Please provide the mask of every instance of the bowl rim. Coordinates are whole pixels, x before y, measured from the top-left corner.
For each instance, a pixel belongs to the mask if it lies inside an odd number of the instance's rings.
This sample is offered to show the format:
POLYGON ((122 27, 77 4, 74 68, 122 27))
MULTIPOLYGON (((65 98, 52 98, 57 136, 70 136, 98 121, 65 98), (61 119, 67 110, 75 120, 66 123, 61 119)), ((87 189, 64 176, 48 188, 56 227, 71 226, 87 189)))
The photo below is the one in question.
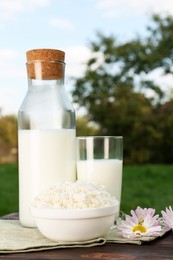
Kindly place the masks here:
POLYGON ((77 209, 66 209, 46 208, 40 208, 32 206, 30 207, 31 211, 31 213, 35 218, 50 219, 81 219, 97 217, 102 217, 112 215, 117 213, 119 209, 119 201, 116 201, 115 204, 111 205, 112 206, 107 206, 99 208, 95 208, 77 209))

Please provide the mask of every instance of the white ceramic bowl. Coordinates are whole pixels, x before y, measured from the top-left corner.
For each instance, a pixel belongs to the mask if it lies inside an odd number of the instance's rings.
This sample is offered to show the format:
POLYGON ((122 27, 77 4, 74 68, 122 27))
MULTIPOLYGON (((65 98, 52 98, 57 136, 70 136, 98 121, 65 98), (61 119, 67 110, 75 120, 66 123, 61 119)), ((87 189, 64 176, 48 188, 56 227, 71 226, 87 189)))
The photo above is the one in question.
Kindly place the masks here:
POLYGON ((43 235, 51 240, 56 241, 81 241, 88 240, 104 236, 112 225, 119 209, 119 202, 117 201, 115 205, 107 207, 90 209, 57 209, 37 208, 31 207, 31 212, 35 219, 37 227, 43 235))

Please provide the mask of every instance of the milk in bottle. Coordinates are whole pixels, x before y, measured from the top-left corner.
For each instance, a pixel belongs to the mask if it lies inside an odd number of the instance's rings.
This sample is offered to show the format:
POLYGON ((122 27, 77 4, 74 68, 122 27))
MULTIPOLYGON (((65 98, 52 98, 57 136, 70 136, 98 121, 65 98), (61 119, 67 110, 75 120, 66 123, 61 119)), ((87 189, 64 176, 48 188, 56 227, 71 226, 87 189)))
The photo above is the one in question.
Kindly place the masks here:
POLYGON ((35 49, 27 52, 28 89, 25 97, 18 114, 18 137, 19 159, 19 217, 22 225, 28 227, 35 227, 35 223, 30 211, 30 206, 34 197, 43 190, 58 182, 67 180, 76 181, 75 160, 75 113, 72 105, 66 93, 64 86, 64 69, 65 65, 64 60, 65 55, 63 51, 50 49, 35 49))

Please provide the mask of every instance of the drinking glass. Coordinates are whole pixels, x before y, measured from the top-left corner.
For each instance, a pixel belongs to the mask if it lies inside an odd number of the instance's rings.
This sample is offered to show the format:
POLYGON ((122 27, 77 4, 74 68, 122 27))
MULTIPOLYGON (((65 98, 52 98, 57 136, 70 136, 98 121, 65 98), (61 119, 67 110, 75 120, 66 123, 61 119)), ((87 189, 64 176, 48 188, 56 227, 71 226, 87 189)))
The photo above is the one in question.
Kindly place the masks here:
POLYGON ((87 136, 83 137, 77 137, 76 146, 77 152, 76 156, 77 162, 77 179, 83 181, 92 182, 104 185, 108 192, 110 192, 112 196, 115 196, 118 201, 121 202, 122 179, 123 159, 123 136, 87 136))

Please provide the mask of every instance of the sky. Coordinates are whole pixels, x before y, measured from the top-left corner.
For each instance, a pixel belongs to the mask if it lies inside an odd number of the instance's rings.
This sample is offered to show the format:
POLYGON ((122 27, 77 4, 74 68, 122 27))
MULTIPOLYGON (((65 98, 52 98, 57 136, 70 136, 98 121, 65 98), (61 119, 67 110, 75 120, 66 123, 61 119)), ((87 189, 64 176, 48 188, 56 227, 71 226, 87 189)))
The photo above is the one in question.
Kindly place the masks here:
POLYGON ((26 51, 39 48, 46 48, 59 49, 65 51, 66 55, 66 69, 65 86, 68 94, 72 88, 69 78, 81 76, 85 68, 85 62, 90 56, 89 43, 96 38, 96 32, 102 32, 105 36, 113 35, 123 41, 130 40, 138 34, 143 36, 146 31, 146 27, 150 21, 151 14, 155 13, 164 14, 173 14, 173 0, 167 0, 95 0, 4 0, 0 0, 0 107, 2 110, 2 115, 12 114, 17 115, 18 111, 26 93, 28 88, 26 68, 26 51))

